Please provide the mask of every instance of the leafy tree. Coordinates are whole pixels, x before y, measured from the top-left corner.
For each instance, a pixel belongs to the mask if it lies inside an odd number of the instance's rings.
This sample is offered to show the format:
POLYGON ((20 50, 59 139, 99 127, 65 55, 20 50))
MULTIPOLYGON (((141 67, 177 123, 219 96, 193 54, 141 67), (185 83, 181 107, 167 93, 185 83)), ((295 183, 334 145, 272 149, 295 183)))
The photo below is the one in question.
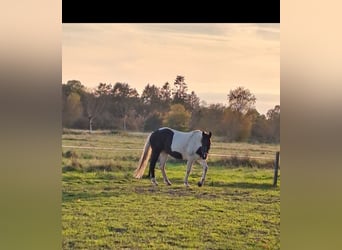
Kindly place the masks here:
POLYGON ((223 132, 222 134, 226 137, 227 140, 232 141, 239 141, 241 138, 241 122, 242 114, 238 112, 233 110, 229 107, 224 109, 224 112, 222 122, 220 123, 220 127, 223 132))
POLYGON ((79 80, 70 80, 66 83, 68 84, 63 84, 62 87, 63 94, 67 97, 68 96, 72 93, 77 93, 80 97, 85 92, 85 88, 79 80))
POLYGON ((267 111, 266 116, 268 120, 275 120, 280 119, 280 105, 276 105, 274 108, 267 111))
POLYGON ((252 141, 268 143, 272 142, 275 143, 279 143, 280 141, 280 106, 276 105, 274 109, 270 109, 266 114, 267 115, 260 115, 259 113, 253 121, 250 140, 252 141))
POLYGON ((153 131, 161 127, 163 123, 163 120, 160 114, 156 112, 155 112, 148 116, 144 123, 144 131, 153 131))
POLYGON ((170 86, 170 85, 167 81, 160 89, 161 108, 162 112, 168 111, 170 108, 171 103, 172 99, 172 92, 170 86))
POLYGON ((95 91, 95 95, 98 96, 109 96, 111 93, 113 87, 112 84, 100 83, 99 84, 96 89, 95 91))
POLYGON ((161 98, 161 100, 167 102, 171 102, 172 98, 172 92, 170 86, 170 85, 167 81, 162 87, 160 90, 161 98))
POLYGON ((146 85, 142 93, 141 98, 142 102, 144 105, 144 109, 147 114, 149 114, 154 111, 157 111, 161 109, 161 96, 160 89, 154 85, 153 85, 147 84, 149 85, 146 85))
POLYGON ((207 107, 202 106, 199 109, 192 112, 191 127, 192 129, 196 129, 201 128, 205 130, 209 130, 216 134, 217 135, 222 135, 222 130, 220 125, 223 118, 223 115, 225 107, 221 104, 212 104, 207 107))
POLYGON ((63 103, 62 112, 62 122, 63 126, 69 127, 73 127, 76 124, 77 120, 81 118, 83 109, 82 106, 83 97, 85 92, 85 88, 81 83, 80 81, 76 80, 71 80, 66 83, 67 84, 62 84, 62 98, 63 103))
POLYGON ((172 105, 170 110, 166 116, 165 120, 164 122, 165 126, 169 126, 176 129, 183 131, 187 130, 189 126, 190 118, 190 114, 189 112, 185 110, 184 106, 180 104, 176 104, 172 105))
POLYGON ((180 104, 184 105, 186 103, 187 93, 188 88, 186 83, 185 80, 184 76, 182 76, 178 75, 175 80, 174 84, 173 97, 173 104, 180 104))
POLYGON ((256 97, 250 92, 250 90, 240 86, 235 89, 230 91, 228 95, 229 107, 234 111, 236 111, 240 113, 245 114, 252 108, 254 108, 254 105, 256 101, 256 97))
POLYGON ((117 82, 112 89, 112 91, 111 92, 114 97, 119 98, 124 98, 122 99, 129 98, 135 98, 139 96, 138 91, 137 93, 136 89, 130 87, 130 85, 126 83, 123 83, 117 82))
POLYGON ((78 93, 72 92, 67 96, 65 104, 63 110, 63 121, 62 119, 63 126, 70 127, 72 127, 75 122, 82 116, 82 110, 83 112, 80 95, 78 93))
MULTIPOLYGON (((130 84, 117 82, 114 86, 111 92, 112 102, 112 110, 115 116, 121 119, 123 123, 123 130, 127 130, 127 119, 129 118, 129 114, 133 115, 132 114, 132 111, 137 109, 140 103, 139 100, 139 95, 136 89, 130 87, 129 85, 130 84)), ((137 112, 133 113, 137 115, 137 112)))
POLYGON ((186 100, 186 105, 190 111, 192 111, 199 108, 200 104, 200 98, 196 95, 194 91, 192 91, 191 94, 188 94, 186 100))
POLYGON ((260 115, 258 116, 257 116, 253 123, 251 131, 251 136, 250 140, 256 142, 261 142, 263 143, 270 142, 271 138, 271 135, 268 121, 267 120, 265 115, 260 115))
POLYGON ((280 105, 276 105, 273 109, 268 110, 266 116, 269 123, 272 139, 272 141, 276 142, 280 142, 280 105))
POLYGON ((144 104, 150 105, 159 101, 160 99, 160 92, 159 88, 154 85, 153 85, 147 84, 149 85, 146 85, 141 96, 141 98, 144 104))
POLYGON ((255 108, 251 108, 251 110, 250 108, 246 114, 247 118, 248 116, 249 118, 253 123, 260 115, 260 114, 255 108))

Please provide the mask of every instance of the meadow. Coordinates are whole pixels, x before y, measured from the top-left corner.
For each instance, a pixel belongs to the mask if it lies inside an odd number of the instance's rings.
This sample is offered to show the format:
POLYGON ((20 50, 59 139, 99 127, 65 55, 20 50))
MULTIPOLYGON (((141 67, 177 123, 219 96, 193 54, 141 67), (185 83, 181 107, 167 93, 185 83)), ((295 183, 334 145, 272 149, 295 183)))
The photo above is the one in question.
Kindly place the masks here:
POLYGON ((152 186, 148 178, 137 179, 133 178, 133 172, 137 165, 147 134, 143 133, 129 133, 106 131, 94 132, 90 134, 85 131, 64 130, 62 137, 62 249, 280 249, 280 175, 276 187, 273 187, 273 164, 275 152, 280 150, 280 145, 237 143, 228 143, 214 136, 208 162, 209 168, 206 181, 202 187, 196 186, 203 170, 199 164, 195 164, 189 178, 190 187, 186 188, 183 183, 186 165, 184 161, 169 158, 165 169, 172 185, 167 187, 163 182, 160 170, 156 168, 156 177, 160 185, 152 186))

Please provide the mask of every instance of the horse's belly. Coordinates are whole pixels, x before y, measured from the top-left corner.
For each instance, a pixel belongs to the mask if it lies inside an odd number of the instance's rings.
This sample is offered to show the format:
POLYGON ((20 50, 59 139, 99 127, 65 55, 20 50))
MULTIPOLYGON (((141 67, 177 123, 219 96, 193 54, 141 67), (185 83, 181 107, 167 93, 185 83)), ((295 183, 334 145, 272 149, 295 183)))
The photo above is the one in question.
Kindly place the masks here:
POLYGON ((197 154, 189 154, 189 153, 184 151, 181 153, 177 151, 172 151, 167 153, 169 154, 169 155, 177 159, 187 160, 190 159, 194 159, 199 158, 197 154))
POLYGON ((168 153, 170 154, 168 155, 170 155, 175 158, 178 159, 184 159, 182 154, 176 151, 172 151, 168 153))

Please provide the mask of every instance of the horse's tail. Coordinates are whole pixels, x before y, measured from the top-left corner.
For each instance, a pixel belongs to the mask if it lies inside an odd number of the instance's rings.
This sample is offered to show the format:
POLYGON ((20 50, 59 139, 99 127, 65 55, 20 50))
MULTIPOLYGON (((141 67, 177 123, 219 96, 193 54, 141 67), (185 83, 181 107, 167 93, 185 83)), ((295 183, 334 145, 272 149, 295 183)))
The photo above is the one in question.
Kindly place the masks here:
POLYGON ((150 139, 152 132, 147 138, 145 143, 143 151, 139 161, 139 165, 138 166, 134 172, 134 177, 137 178, 141 178, 143 175, 147 165, 148 161, 150 158, 152 149, 150 143, 150 139))

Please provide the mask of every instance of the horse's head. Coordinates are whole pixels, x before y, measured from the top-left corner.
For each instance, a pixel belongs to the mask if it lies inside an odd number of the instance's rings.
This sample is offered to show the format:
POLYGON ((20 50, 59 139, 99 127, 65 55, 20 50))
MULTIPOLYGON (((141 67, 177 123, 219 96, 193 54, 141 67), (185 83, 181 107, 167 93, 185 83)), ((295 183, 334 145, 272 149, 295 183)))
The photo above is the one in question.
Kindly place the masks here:
POLYGON ((210 149, 211 144, 211 140, 210 139, 212 135, 212 134, 210 131, 209 133, 202 131, 202 137, 201 142, 202 146, 201 147, 201 157, 204 159, 206 159, 210 149))

